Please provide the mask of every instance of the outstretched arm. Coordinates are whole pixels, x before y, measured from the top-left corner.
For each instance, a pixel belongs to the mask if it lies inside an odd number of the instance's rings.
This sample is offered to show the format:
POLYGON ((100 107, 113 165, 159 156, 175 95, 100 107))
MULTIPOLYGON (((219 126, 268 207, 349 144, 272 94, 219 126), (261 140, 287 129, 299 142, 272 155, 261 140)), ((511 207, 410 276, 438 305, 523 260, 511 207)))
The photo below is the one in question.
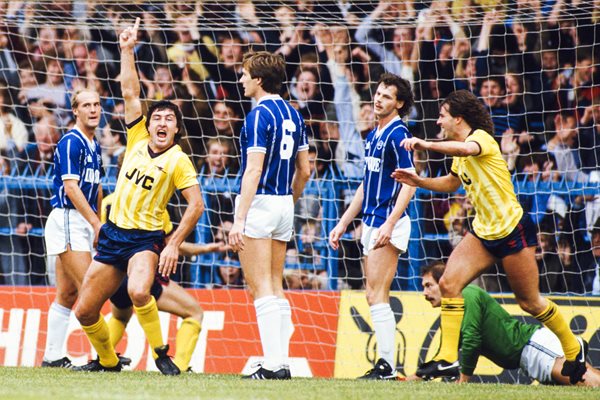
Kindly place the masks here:
POLYGON ((400 145, 408 151, 421 150, 427 150, 436 152, 451 156, 461 157, 474 156, 480 154, 481 150, 480 145, 476 142, 472 141, 466 142, 454 141, 432 142, 412 137, 414 138, 408 138, 403 140, 400 145))
POLYGON ((137 17, 134 26, 126 28, 120 35, 119 39, 121 51, 121 65, 120 78, 122 94, 124 99, 125 107, 125 122, 128 124, 135 121, 142 113, 140 97, 140 84, 135 65, 134 52, 134 48, 136 44, 140 18, 137 17))
POLYGON ((457 191, 461 184, 460 179, 452 173, 442 177, 430 178, 425 178, 418 175, 414 172, 401 169, 397 169, 392 173, 392 177, 397 181, 410 186, 424 188, 436 192, 440 192, 451 193, 457 191))

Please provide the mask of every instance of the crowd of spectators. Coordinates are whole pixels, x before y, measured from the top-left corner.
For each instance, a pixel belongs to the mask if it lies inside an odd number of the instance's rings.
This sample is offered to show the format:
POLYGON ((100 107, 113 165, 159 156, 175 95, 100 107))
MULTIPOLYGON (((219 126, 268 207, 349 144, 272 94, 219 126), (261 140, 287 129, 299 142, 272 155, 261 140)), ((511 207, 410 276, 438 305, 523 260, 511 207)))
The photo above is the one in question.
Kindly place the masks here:
MULTIPOLYGON (((207 198, 208 210, 201 239, 215 241, 232 220, 235 185, 239 168, 238 130, 252 104, 244 95, 239 81, 244 52, 264 49, 281 54, 286 60, 288 81, 283 93, 306 119, 311 143, 312 178, 306 194, 297 207, 296 237, 288 249, 288 288, 323 288, 327 286, 326 220, 321 197, 322 183, 346 182, 336 199, 339 214, 352 194, 352 184, 362 178, 364 155, 362 139, 375 125, 372 110, 373 85, 384 71, 397 74, 410 81, 417 100, 408 121, 412 134, 421 138, 442 139, 436 124, 440 100, 456 89, 469 89, 479 96, 492 115, 497 140, 518 186, 519 199, 540 227, 539 263, 544 292, 592 292, 599 258, 600 196, 592 191, 572 192, 551 189, 577 184, 597 187, 600 180, 600 1, 563 0, 301 1, 155 1, 126 3, 75 1, 9 1, 0 3, 0 171, 1 175, 45 177, 51 166, 54 145, 73 123, 68 94, 81 87, 93 88, 100 92, 103 111, 99 134, 108 181, 116 179, 116 160, 126 144, 123 104, 119 90, 118 31, 139 16, 142 20, 135 52, 145 104, 165 98, 179 104, 184 116, 181 146, 194 158, 207 198)), ((0 284, 44 284, 44 246, 34 230, 42 227, 49 210, 47 185, 10 185, 0 187, 0 284)), ((423 206, 423 233, 447 234, 448 238, 431 246, 423 245, 426 257, 444 257, 468 228, 471 209, 462 196, 421 195, 423 206)), ((339 275, 347 287, 361 288, 360 251, 353 249, 361 232, 349 231, 339 259, 339 275)), ((434 153, 417 152, 414 159, 420 174, 432 176, 448 173, 450 160, 434 153)), ((217 284, 225 286, 244 283, 233 254, 225 254, 217 284)), ((494 275, 488 280, 502 290, 502 280, 494 275)))

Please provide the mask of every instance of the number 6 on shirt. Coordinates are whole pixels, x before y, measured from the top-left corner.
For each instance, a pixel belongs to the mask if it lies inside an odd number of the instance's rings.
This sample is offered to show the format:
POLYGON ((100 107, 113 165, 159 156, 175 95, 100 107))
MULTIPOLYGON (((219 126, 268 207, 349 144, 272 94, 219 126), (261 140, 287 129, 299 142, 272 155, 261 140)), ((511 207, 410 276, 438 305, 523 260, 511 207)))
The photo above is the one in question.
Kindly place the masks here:
POLYGON ((291 119, 285 119, 282 124, 283 133, 281 141, 280 150, 280 159, 285 160, 290 159, 293 154, 294 146, 294 140, 292 135, 296 130, 296 126, 291 119))

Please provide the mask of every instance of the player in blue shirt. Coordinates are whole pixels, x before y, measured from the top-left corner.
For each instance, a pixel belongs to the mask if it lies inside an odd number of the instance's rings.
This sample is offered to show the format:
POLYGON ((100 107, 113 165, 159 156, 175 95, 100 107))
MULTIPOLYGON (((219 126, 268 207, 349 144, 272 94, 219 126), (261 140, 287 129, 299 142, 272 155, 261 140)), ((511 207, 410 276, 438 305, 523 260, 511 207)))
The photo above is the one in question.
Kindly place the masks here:
POLYGON ((329 242, 334 250, 338 249, 340 239, 353 219, 362 211, 362 235, 361 240, 366 258, 366 294, 375 331, 379 356, 376 366, 360 378, 367 379, 396 379, 395 361, 394 356, 396 348, 395 344, 396 322, 389 303, 389 294, 391 283, 397 269, 398 257, 407 250, 411 224, 405 211, 416 189, 406 185, 397 185, 391 175, 397 167, 414 171, 412 155, 400 146, 401 140, 412 137, 401 117, 407 115, 414 102, 409 82, 395 75, 385 73, 379 80, 374 99, 374 112, 378 122, 377 127, 369 133, 365 142, 365 175, 351 203, 336 226, 330 233, 329 242))
POLYGON ((74 93, 71 100, 72 110, 76 120, 75 126, 60 139, 55 150, 54 161, 53 195, 50 202, 54 208, 48 218, 45 228, 46 251, 49 256, 58 256, 56 262, 56 297, 49 310, 46 345, 42 367, 72 368, 71 362, 65 354, 64 346, 71 310, 77 298, 77 294, 91 260, 92 252, 98 237, 98 233, 101 225, 98 212, 102 197, 100 179, 103 174, 100 145, 95 138, 95 131, 99 124, 101 111, 99 93, 89 90, 82 90, 74 93))
POLYGON ((289 354, 289 343, 293 330, 290 305, 284 294, 282 284, 286 245, 292 235, 295 202, 299 198, 310 175, 306 129, 303 119, 295 109, 278 95, 285 77, 285 65, 282 57, 266 52, 246 54, 243 63, 243 74, 240 80, 244 88, 245 96, 253 98, 258 104, 247 116, 240 134, 240 141, 242 153, 242 181, 240 193, 236 200, 235 218, 229 237, 229 243, 234 251, 238 251, 241 265, 250 291, 253 297, 264 355, 264 361, 261 367, 246 378, 257 379, 289 379, 291 375, 286 360, 289 354))

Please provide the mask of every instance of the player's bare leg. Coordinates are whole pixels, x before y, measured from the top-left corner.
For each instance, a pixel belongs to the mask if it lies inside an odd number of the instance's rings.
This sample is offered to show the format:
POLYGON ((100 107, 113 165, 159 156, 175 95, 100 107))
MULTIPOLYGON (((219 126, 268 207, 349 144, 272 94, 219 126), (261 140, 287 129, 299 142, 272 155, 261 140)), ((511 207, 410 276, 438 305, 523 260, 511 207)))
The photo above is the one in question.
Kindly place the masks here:
POLYGON ((115 292, 124 276, 123 272, 109 265, 93 261, 88 270, 83 281, 80 292, 79 301, 75 309, 75 313, 84 331, 97 352, 99 357, 99 364, 103 367, 110 369, 117 366, 120 371, 119 361, 111 343, 107 324, 100 313, 101 307, 110 296, 115 292))
POLYGON ((60 260, 66 274, 78 289, 81 286, 85 275, 92 261, 91 253, 84 251, 72 251, 69 246, 66 252, 59 255, 60 260))
POLYGON ((366 292, 367 301, 370 307, 371 318, 373 322, 377 341, 378 360, 374 368, 366 373, 362 378, 367 379, 396 379, 395 362, 395 350, 396 323, 394 315, 389 303, 389 293, 391 284, 397 270, 399 250, 389 243, 383 247, 376 249, 370 250, 365 262, 366 292))
MULTIPOLYGON (((273 287, 272 260, 272 239, 256 239, 244 236, 245 247, 239 253, 240 260, 246 281, 254 302, 261 341, 263 349, 264 361, 260 369, 248 377, 252 378, 253 374, 262 374, 271 375, 283 370, 282 366, 283 362, 281 351, 280 329, 281 325, 281 310, 273 287)), ((275 377, 266 379, 287 379, 287 372, 285 377, 279 378, 275 377)))
POLYGON ((56 280, 56 297, 48 312, 46 345, 45 348, 44 357, 41 366, 47 367, 72 368, 71 360, 65 355, 64 346, 72 308, 77 300, 78 290, 78 286, 74 283, 66 272, 60 257, 56 257, 56 266, 55 270, 56 280))
POLYGON ((566 358, 564 375, 569 376, 573 384, 579 381, 585 373, 585 347, 583 342, 578 341, 571 331, 567 323, 558 309, 555 303, 542 297, 539 292, 539 275, 537 264, 535 260, 535 247, 527 247, 519 252, 505 257, 502 262, 510 285, 521 308, 532 315, 552 331, 560 340, 566 358), (582 357, 581 363, 577 360, 582 357))

